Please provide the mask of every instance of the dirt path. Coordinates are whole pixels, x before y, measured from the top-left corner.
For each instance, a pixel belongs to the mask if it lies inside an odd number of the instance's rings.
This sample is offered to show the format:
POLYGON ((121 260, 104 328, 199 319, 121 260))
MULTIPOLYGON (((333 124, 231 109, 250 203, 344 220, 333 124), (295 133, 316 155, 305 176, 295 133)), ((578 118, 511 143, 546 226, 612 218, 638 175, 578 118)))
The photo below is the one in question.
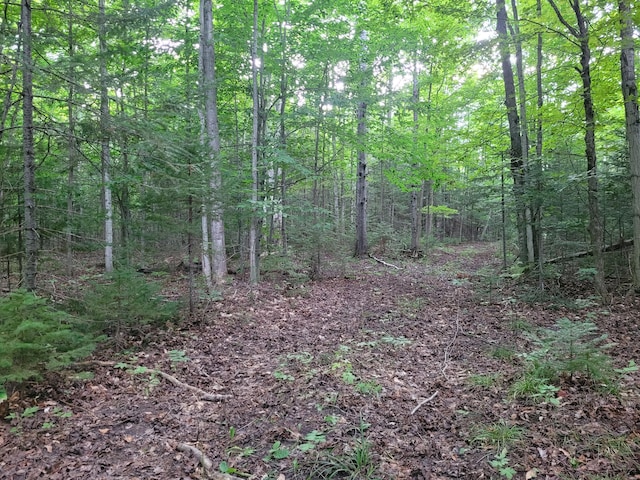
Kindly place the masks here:
POLYGON ((261 479, 349 478, 393 479, 504 478, 490 463, 505 446, 509 459, 502 462, 503 474, 513 467, 517 478, 640 478, 640 400, 638 373, 623 377, 616 394, 604 394, 584 385, 562 385, 560 406, 513 398, 509 389, 524 368, 517 353, 531 349, 521 329, 552 325, 558 318, 591 319, 618 344, 611 352, 618 367, 640 357, 636 340, 640 318, 638 306, 622 302, 605 309, 582 301, 582 310, 557 304, 535 305, 521 303, 510 292, 498 290, 494 252, 486 245, 467 245, 438 250, 427 262, 399 262, 400 271, 368 260, 347 266, 345 275, 307 284, 272 282, 251 293, 241 283, 230 289, 224 301, 210 305, 203 324, 171 330, 137 352, 119 355, 102 354, 100 360, 118 362, 117 367, 96 363, 94 379, 68 383, 39 401, 39 411, 0 426, 0 479, 186 479, 207 478, 193 453, 177 451, 179 442, 194 446, 212 461, 214 471, 226 470, 238 477, 261 479), (212 402, 143 368, 159 369, 192 386, 226 398, 212 402))

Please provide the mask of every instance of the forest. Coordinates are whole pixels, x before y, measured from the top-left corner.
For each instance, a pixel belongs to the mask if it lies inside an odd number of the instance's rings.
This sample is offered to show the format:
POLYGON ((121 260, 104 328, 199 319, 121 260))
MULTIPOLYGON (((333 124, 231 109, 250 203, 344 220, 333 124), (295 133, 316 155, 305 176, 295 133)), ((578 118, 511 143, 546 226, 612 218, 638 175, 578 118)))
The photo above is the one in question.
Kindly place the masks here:
POLYGON ((0 0, 0 478, 361 479, 640 479, 640 383, 637 372, 640 307, 640 120, 636 74, 640 11, 636 0, 245 0, 0 0))

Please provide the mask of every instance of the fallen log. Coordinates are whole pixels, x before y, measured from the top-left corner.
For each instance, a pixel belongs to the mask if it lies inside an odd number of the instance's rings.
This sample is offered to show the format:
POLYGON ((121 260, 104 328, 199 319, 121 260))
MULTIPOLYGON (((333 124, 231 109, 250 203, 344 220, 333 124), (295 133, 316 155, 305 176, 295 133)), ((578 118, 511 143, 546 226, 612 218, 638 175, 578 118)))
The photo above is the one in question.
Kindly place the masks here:
MULTIPOLYGON (((556 257, 545 261, 544 263, 548 264, 552 264, 565 262, 574 260, 579 258, 583 258, 594 254, 594 250, 588 250, 584 251, 577 252, 567 255, 556 257)), ((608 253, 623 250, 629 248, 634 245, 633 238, 628 240, 623 240, 618 243, 606 246, 602 250, 603 253, 608 253)))

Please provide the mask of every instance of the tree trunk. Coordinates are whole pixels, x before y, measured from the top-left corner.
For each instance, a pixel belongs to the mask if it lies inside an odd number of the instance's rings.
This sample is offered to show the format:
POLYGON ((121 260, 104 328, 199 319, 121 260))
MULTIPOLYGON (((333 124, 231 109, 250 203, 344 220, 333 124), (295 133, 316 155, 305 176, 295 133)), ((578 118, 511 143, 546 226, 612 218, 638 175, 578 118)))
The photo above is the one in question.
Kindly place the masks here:
MULTIPOLYGON (((518 79, 518 83, 520 118, 520 124, 522 152, 522 163, 525 177, 524 180, 525 189, 531 185, 528 178, 529 170, 529 146, 525 83, 522 44, 519 27, 519 20, 516 0, 511 0, 512 9, 514 18, 513 27, 513 34, 516 52, 516 67, 518 79)), ((529 264, 533 264, 536 259, 536 255, 534 245, 534 235, 532 214, 529 202, 525 201, 523 207, 525 230, 524 228, 527 260, 529 264)))
POLYGON ((595 135, 595 114, 591 88, 591 78, 590 67, 591 53, 590 49, 588 23, 582 12, 579 0, 571 0, 571 5, 577 21, 578 28, 569 24, 563 16, 553 0, 548 0, 560 21, 578 41, 581 53, 579 70, 582 82, 582 93, 584 109, 585 129, 585 151, 587 162, 587 177, 589 220, 589 233, 596 271, 594 278, 595 289, 606 303, 608 296, 605 280, 603 246, 603 229, 599 206, 598 193, 597 161, 595 135))
MULTIPOLYGON (((77 163, 77 144, 75 134, 75 64, 71 60, 68 73, 70 81, 68 87, 67 103, 68 129, 67 141, 68 157, 66 204, 67 211, 65 239, 66 255, 66 271, 67 275, 73 275, 73 230, 74 204, 74 196, 75 170, 77 163)), ((75 55, 75 49, 73 7, 73 1, 69 1, 68 8, 69 8, 67 45, 69 58, 73 59, 75 55)))
POLYGON ((497 29, 505 93, 505 103, 509 128, 510 142, 510 167, 514 183, 514 192, 517 214, 517 225, 519 244, 519 260, 524 263, 528 263, 528 255, 525 206, 525 166, 523 162, 523 149, 520 126, 520 121, 517 109, 516 93, 513 70, 511 63, 507 31, 507 17, 505 0, 496 0, 497 10, 497 29))
POLYGON ((222 195, 222 177, 220 167, 220 138, 218 121, 217 92, 215 65, 215 47, 213 33, 213 9, 212 0, 201 0, 200 7, 200 74, 202 82, 201 93, 204 106, 203 110, 204 126, 204 147, 209 161, 210 171, 209 185, 210 205, 210 242, 212 258, 211 263, 213 282, 220 285, 226 279, 227 271, 226 248, 223 216, 222 195))
MULTIPOLYGON (((419 250, 421 227, 421 216, 422 198, 421 185, 411 185, 411 202, 410 206, 411 222, 411 235, 410 252, 412 256, 417 257, 419 250)), ((418 108, 420 93, 418 78, 418 63, 416 58, 414 58, 412 75, 413 79, 412 97, 413 109, 414 148, 417 148, 417 139, 419 127, 419 121, 418 108)), ((412 165, 414 171, 419 168, 416 160, 412 165)))
POLYGON ((625 108, 626 128, 631 177, 633 226, 633 256, 631 264, 633 277, 633 287, 636 292, 640 294, 640 117, 638 103, 638 92, 635 73, 634 27, 632 14, 629 0, 620 0, 619 9, 621 20, 621 38, 622 42, 621 55, 621 85, 625 108))
POLYGON ((367 130, 366 117, 367 105, 366 94, 368 79, 368 72, 369 68, 366 59, 368 35, 367 31, 363 30, 360 34, 360 39, 362 43, 362 57, 360 63, 360 73, 362 77, 360 83, 360 97, 357 109, 357 141, 358 145, 357 154, 356 189, 356 236, 355 257, 362 257, 368 252, 367 235, 367 156, 365 149, 367 130))
POLYGON ((260 106, 259 103, 258 80, 258 0, 254 0, 253 5, 253 36, 251 46, 252 80, 253 117, 252 130, 251 155, 252 186, 251 191, 252 210, 251 221, 249 236, 249 254, 250 276, 250 283, 254 285, 259 282, 259 245, 258 192, 259 187, 258 166, 259 119, 260 106))
POLYGON ((111 126, 110 118, 106 59, 107 55, 105 0, 99 0, 99 26, 98 30, 99 38, 99 60, 100 82, 100 118, 101 140, 101 160, 103 199, 104 221, 104 229, 105 247, 104 251, 105 269, 107 273, 113 272, 113 210, 111 180, 110 174, 111 164, 110 137, 111 126))
MULTIPOLYGON (((544 248, 542 230, 542 213, 543 203, 542 199, 543 147, 543 106, 544 102, 542 76, 543 54, 543 41, 542 30, 537 33, 536 64, 537 113, 536 136, 536 152, 534 164, 534 178, 536 195, 533 205, 533 220, 535 225, 537 258, 538 262, 539 284, 540 291, 544 289, 544 248)), ((540 20, 542 16, 542 0, 537 0, 537 16, 540 20)))
POLYGON ((31 0, 22 0, 21 9, 21 19, 23 50, 23 94, 23 149, 24 171, 24 230, 25 246, 24 287, 31 292, 36 289, 38 237, 36 218, 35 191, 35 158, 33 112, 32 49, 31 0))

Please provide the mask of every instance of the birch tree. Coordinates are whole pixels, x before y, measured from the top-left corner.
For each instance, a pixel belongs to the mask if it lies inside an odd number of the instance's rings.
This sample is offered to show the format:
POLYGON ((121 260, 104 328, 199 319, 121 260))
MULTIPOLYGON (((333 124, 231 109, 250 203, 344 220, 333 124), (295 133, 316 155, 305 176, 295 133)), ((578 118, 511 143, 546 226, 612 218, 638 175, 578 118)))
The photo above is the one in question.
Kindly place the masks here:
POLYGON ((110 141, 111 121, 110 117, 108 87, 107 57, 108 51, 106 37, 106 17, 105 0, 99 0, 98 30, 99 42, 99 65, 100 87, 100 129, 102 186, 104 219, 104 253, 105 269, 107 273, 113 272, 113 209, 111 179, 111 156, 110 141))

